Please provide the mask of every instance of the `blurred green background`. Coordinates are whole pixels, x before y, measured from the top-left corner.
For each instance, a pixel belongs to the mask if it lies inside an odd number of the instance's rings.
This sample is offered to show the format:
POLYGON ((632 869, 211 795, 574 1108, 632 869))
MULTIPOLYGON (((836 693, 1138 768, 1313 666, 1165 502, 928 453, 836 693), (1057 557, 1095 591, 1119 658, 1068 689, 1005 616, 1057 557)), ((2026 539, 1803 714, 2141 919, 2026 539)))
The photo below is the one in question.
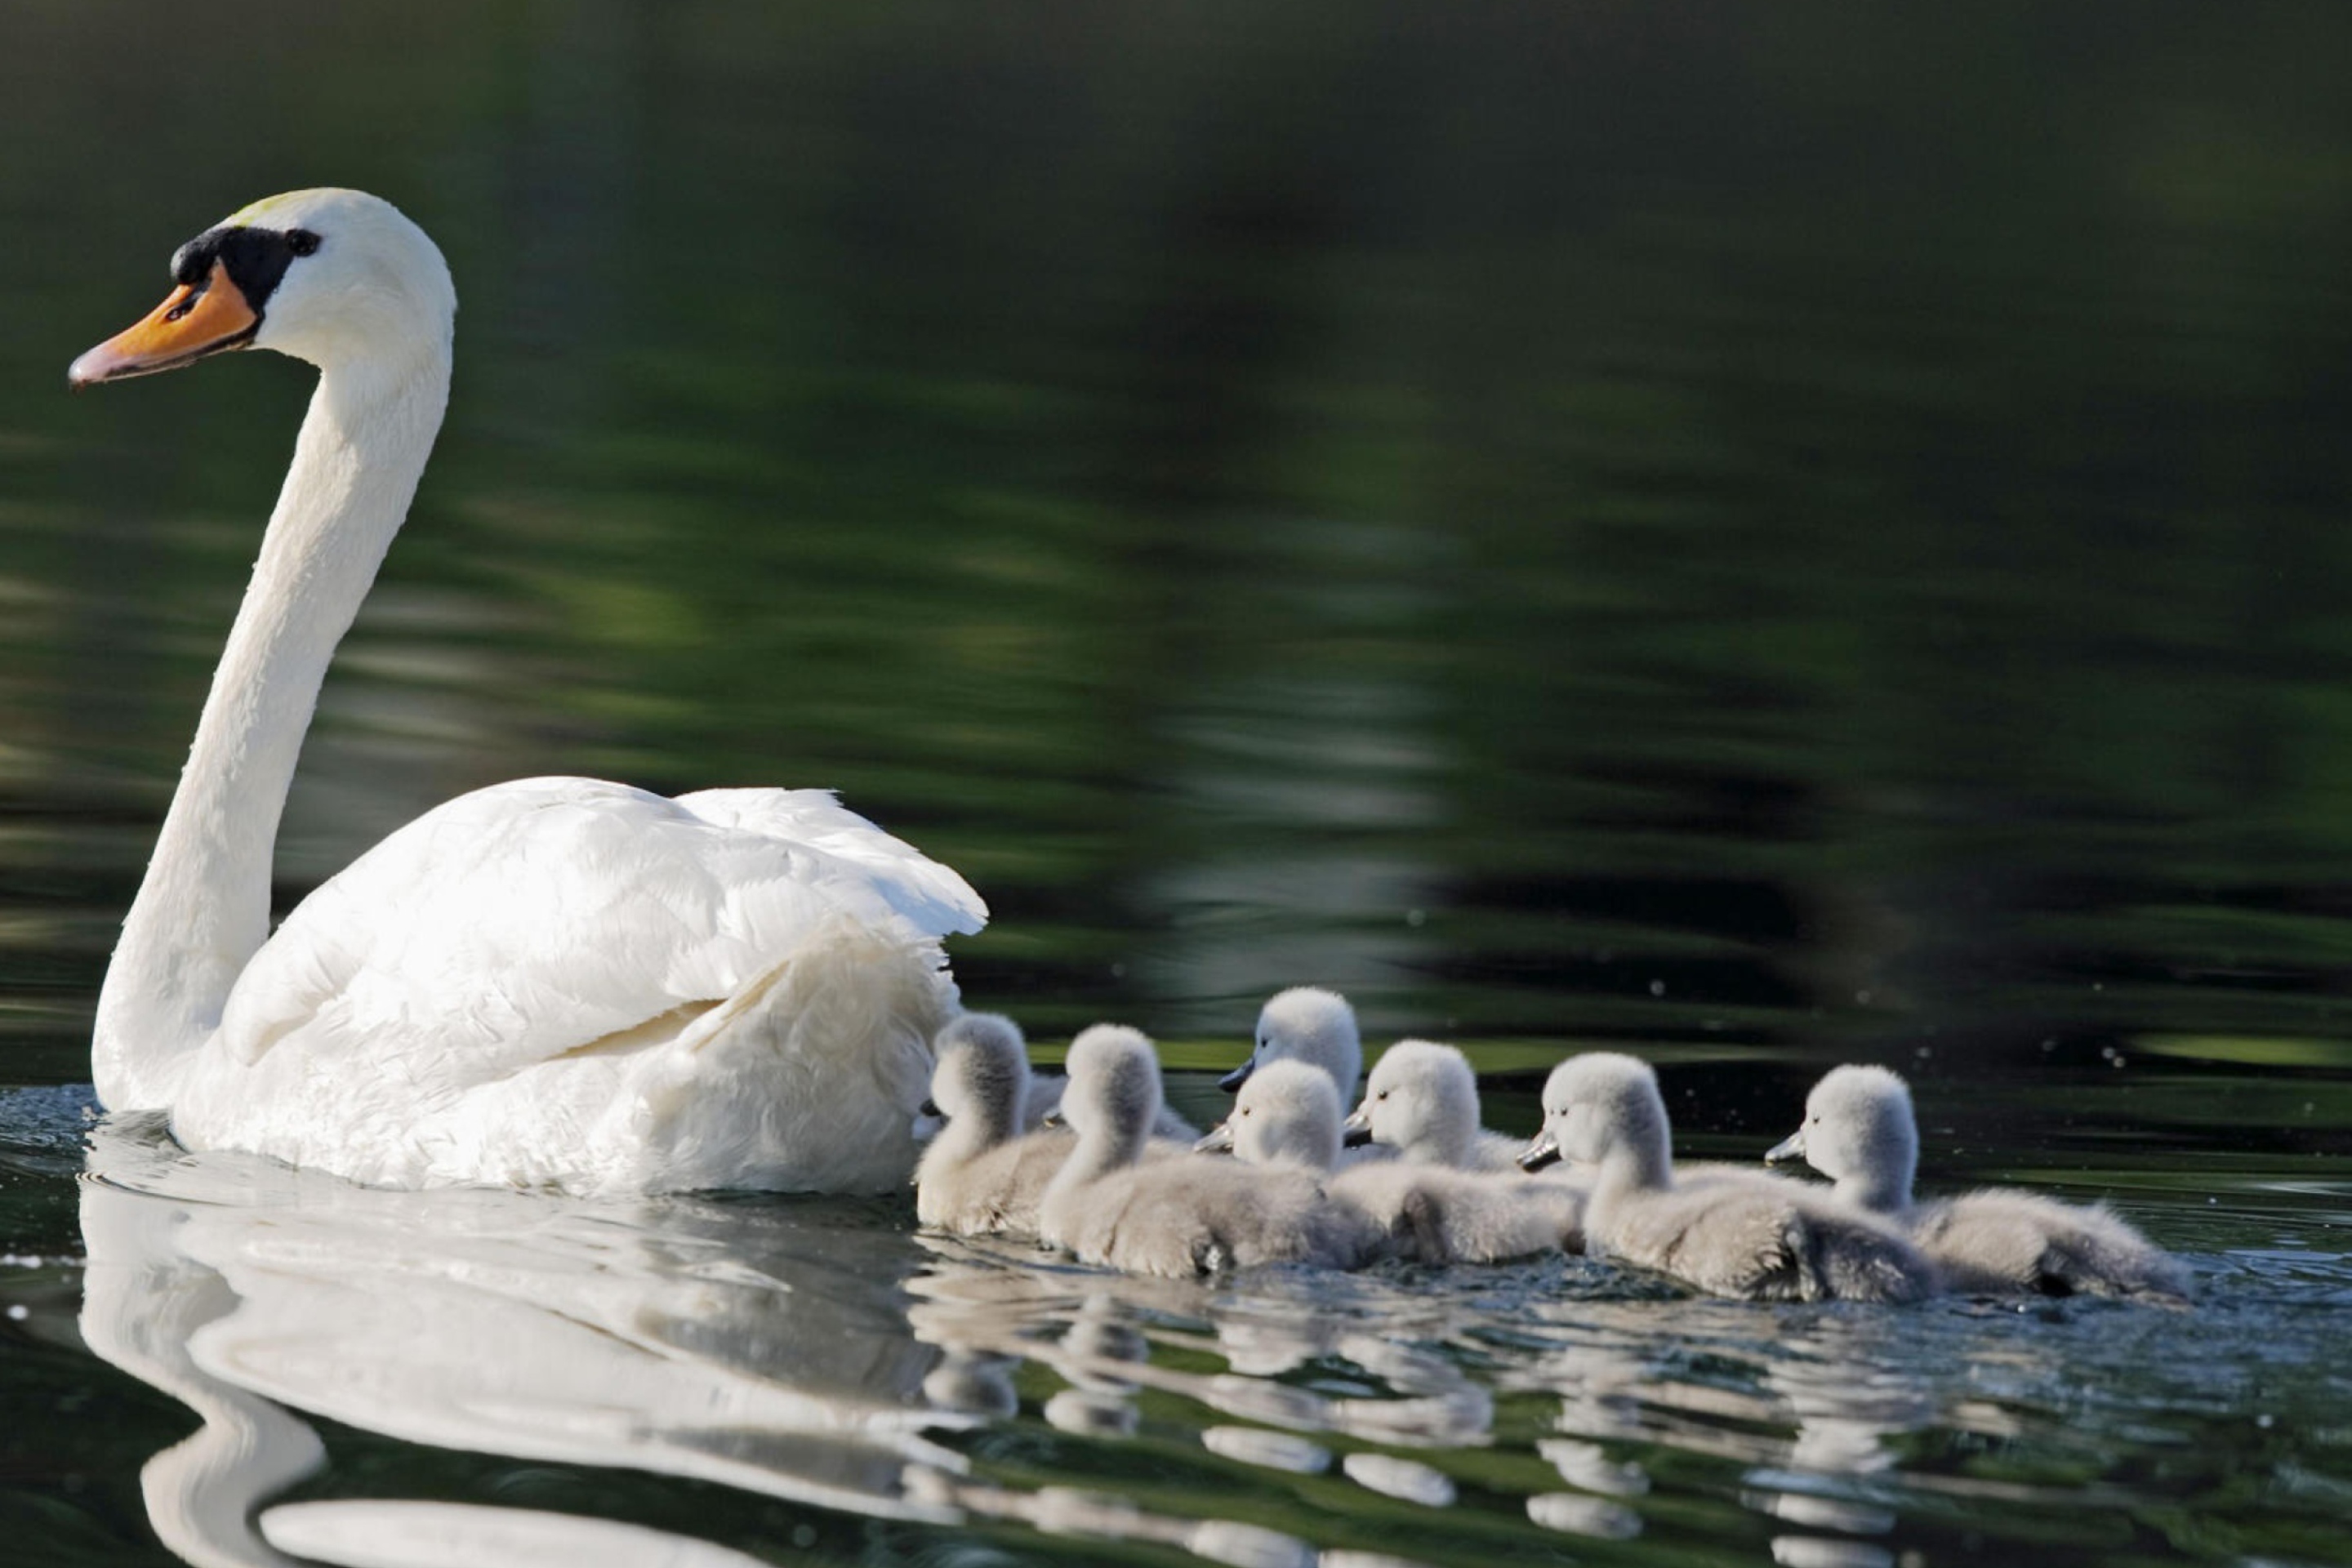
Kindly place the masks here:
POLYGON ((462 299, 451 415, 411 521, 332 677, 280 847, 286 900, 438 798, 500 777, 580 771, 649 784, 821 784, 969 874, 997 921, 955 952, 969 1000, 1014 1011, 1043 1038, 1112 1014, 1223 1057, 1269 989, 1307 980, 1348 988, 1375 1037, 1612 1038, 1802 1062, 1838 1053, 1942 1065, 2143 1052, 2341 1068, 2352 879, 2352 8, 2099 3, 1916 8, 1708 4, 248 4, 212 16, 102 0, 11 2, 0 19, 0 1047, 16 1081, 80 1078, 95 984, 163 805, 308 393, 302 368, 258 354, 68 400, 64 364, 153 304, 173 247, 257 195, 315 183, 362 185, 401 204, 447 251, 462 299))

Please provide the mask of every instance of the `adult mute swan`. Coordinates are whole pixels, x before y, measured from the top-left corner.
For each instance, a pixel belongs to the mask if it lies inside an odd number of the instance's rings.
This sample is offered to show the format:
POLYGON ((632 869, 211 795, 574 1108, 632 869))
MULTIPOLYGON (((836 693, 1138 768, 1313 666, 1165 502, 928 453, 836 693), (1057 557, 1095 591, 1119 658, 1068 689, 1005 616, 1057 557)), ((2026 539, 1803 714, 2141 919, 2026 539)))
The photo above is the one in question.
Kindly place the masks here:
POLYGON ((173 369, 233 348, 269 348, 317 365, 320 379, 157 844, 102 985, 92 1043, 95 1088, 109 1108, 168 1108, 174 1133, 190 1148, 249 1150, 383 1186, 520 1184, 593 1193, 734 1187, 864 1191, 903 1184, 917 1155, 911 1125, 930 1070, 930 1037, 957 1010, 940 940, 982 924, 985 906, 960 877, 814 790, 719 789, 668 799, 614 783, 549 777, 490 786, 440 805, 373 847, 268 931, 270 863, 279 816, 324 674, 408 508, 447 400, 455 297, 444 258, 425 233, 387 202, 356 191, 316 188, 257 202, 181 247, 171 262, 175 289, 150 316, 73 363, 74 387, 173 369))

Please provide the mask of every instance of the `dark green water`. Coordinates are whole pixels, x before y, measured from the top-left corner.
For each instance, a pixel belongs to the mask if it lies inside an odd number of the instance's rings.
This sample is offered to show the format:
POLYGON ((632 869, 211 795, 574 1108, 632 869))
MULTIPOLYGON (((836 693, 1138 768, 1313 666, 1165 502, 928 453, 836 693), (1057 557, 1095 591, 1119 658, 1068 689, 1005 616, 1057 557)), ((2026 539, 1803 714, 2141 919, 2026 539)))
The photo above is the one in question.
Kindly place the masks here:
MULTIPOLYGON (((2352 11, 2317 5, 1990 6, 1949 18, 1804 5, 245 5, 209 19, 119 3, 43 3, 0 10, 0 1083, 1 1249, 0 1562, 163 1563, 139 1470, 197 1426, 286 1465, 202 1536, 254 1562, 253 1505, 416 1498, 618 1520, 781 1561, 1408 1562, 2275 1563, 2352 1561, 2352 11), (172 247, 256 195, 324 182, 379 191, 442 242, 463 300, 452 411, 415 513, 332 676, 280 845, 287 902, 400 821, 478 783, 572 771, 654 786, 819 783, 968 873, 996 918, 954 953, 966 993, 1052 1040, 1101 1016, 1150 1028, 1181 1070, 1227 1065, 1265 993, 1306 980, 1346 988, 1375 1040, 1425 1032, 1472 1048, 1497 1124, 1524 1131, 1540 1070, 1580 1045, 1655 1056, 1690 1151, 1745 1157, 1780 1137, 1812 1075, 1842 1058, 1901 1066, 1921 1100, 1930 1184, 2017 1180, 2117 1204, 2200 1270, 2197 1308, 1795 1311, 1686 1301, 1580 1262, 1156 1291, 1003 1251, 931 1247, 891 1207, 709 1201, 612 1212, 506 1196, 403 1198, 173 1160, 143 1126, 81 1139, 88 1016, 308 395, 300 367, 255 355, 68 400, 63 365, 160 298, 172 247)), ((614 1536, 562 1560, 654 1561, 614 1536)))

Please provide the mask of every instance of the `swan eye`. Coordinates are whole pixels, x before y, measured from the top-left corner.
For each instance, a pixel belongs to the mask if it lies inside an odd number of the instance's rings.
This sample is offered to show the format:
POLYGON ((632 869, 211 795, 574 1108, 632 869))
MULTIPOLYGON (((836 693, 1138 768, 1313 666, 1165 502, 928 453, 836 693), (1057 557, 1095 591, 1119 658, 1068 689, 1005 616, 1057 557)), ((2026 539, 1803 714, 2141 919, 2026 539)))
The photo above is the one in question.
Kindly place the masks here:
POLYGON ((320 247, 321 242, 320 235, 306 229, 295 229, 288 232, 287 242, 289 249, 295 256, 305 257, 314 254, 320 247))
POLYGON ((1376 1100, 1384 1101, 1390 1097, 1389 1091, 1383 1090, 1378 1093, 1375 1097, 1376 1100))

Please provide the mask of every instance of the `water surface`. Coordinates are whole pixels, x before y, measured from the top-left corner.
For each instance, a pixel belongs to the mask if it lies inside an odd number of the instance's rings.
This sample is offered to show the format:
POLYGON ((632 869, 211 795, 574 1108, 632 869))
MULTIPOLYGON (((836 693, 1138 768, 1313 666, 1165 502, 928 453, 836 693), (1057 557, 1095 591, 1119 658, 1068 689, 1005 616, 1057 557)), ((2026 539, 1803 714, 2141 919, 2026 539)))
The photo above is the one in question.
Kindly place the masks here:
POLYGON ((177 1551, 584 1561, 783 1560, 1367 1561, 2312 1563, 2346 1560, 2352 930, 2352 126, 2341 84, 2352 14, 2314 5, 1991 7, 1957 17, 1699 5, 247 5, 202 26, 90 0, 11 8, 0 53, 0 1343, 5 1540, 26 1562, 164 1563, 177 1551), (1687 1151, 1744 1158, 1782 1136, 1812 1075, 1843 1058, 1895 1064, 1918 1089, 1932 1184, 2008 1179, 2116 1203, 2200 1269, 2189 1314, 2070 1304, 1871 1313, 1701 1303, 1579 1263, 1149 1289, 1004 1249, 930 1247, 898 1206, 706 1199, 606 1211, 503 1194, 404 1199, 173 1155, 151 1125, 85 1126, 88 1018, 301 412, 303 374, 256 354, 68 400, 65 363, 153 304, 172 247, 259 194, 323 182, 391 195, 444 244, 463 300, 451 416, 406 531, 331 676, 279 847, 282 904, 435 801, 497 778, 578 771, 654 786, 819 783, 967 872, 997 916, 953 955, 971 999, 1015 1013, 1046 1047, 1106 1016, 1157 1034, 1196 1110, 1268 990, 1307 980, 1346 988, 1375 1040, 1431 1033, 1473 1050, 1496 1124, 1525 1131, 1540 1072, 1570 1048, 1609 1044, 1659 1058, 1687 1151))

